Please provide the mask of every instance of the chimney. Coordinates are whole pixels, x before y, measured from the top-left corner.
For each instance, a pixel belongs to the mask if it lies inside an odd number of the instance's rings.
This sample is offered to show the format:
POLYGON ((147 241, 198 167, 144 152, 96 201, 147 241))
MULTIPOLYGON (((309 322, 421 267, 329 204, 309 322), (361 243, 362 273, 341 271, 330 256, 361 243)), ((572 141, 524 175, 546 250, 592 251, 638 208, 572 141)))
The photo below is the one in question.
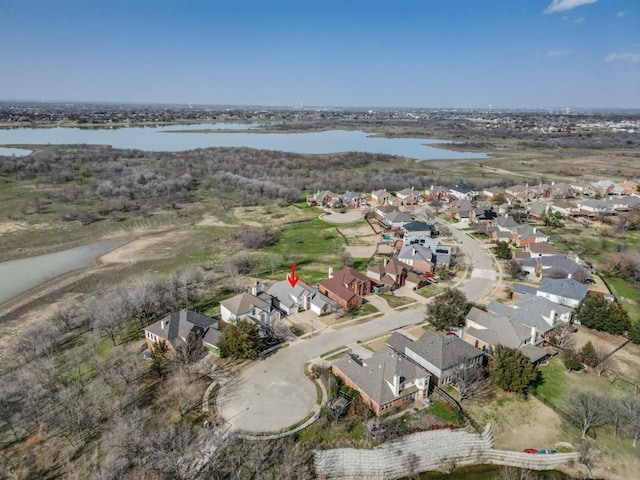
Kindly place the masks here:
POLYGON ((259 286, 260 284, 257 280, 252 287, 252 288, 251 292, 253 296, 257 296, 259 292, 259 286))
POLYGON ((533 345, 535 343, 536 339, 536 331, 535 327, 532 326, 531 329, 531 334, 530 343, 533 345))
POLYGON ((548 322, 552 327, 555 323, 557 313, 556 312, 553 308, 550 312, 550 314, 548 322))
POLYGON ((384 261, 384 265, 386 268, 388 261, 388 260, 385 256, 384 261))
POLYGON ((333 276, 333 267, 328 267, 328 278, 332 278, 333 276))
POLYGON ((432 190, 433 192, 434 186, 435 185, 431 185, 430 190, 432 190))
POLYGON ((413 248, 413 252, 412 255, 415 256, 417 252, 415 248, 413 248))
POLYGON ((165 327, 168 322, 163 318, 161 321, 161 329, 164 329, 165 327))
POLYGON ((392 388, 394 396, 394 397, 398 397, 400 393, 401 388, 400 381, 400 375, 396 374, 394 374, 393 379, 393 384, 392 388))
POLYGON ((568 273, 567 277, 568 279, 572 279, 572 274, 570 273, 568 273))

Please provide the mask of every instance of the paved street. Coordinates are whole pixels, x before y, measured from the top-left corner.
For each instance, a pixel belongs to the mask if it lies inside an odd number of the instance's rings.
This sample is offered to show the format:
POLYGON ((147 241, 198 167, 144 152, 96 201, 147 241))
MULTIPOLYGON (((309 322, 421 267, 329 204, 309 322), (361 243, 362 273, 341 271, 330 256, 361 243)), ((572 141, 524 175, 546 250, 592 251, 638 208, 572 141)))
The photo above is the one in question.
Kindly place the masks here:
MULTIPOLYGON (((337 328, 328 328, 312 338, 295 341, 289 346, 243 370, 233 381, 223 386, 218 396, 218 408, 223 418, 231 424, 232 428, 250 432, 271 432, 286 428, 303 419, 316 408, 316 388, 303 374, 303 365, 310 360, 341 346, 378 336, 392 330, 421 322, 424 317, 424 305, 399 311, 387 311, 383 316, 374 318, 363 323, 337 328)), ((472 269, 471 278, 461 288, 472 302, 489 294, 496 282, 496 275, 490 255, 484 250, 483 245, 451 225, 447 225, 452 235, 467 253, 472 269)))

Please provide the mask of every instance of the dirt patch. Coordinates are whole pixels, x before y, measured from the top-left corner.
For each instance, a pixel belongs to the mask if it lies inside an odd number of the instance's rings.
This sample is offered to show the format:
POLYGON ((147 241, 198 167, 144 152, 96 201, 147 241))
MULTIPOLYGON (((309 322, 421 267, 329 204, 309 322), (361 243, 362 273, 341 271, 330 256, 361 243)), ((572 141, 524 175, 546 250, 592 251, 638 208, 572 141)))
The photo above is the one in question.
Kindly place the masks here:
POLYGON ((154 260, 171 257, 175 244, 178 243, 180 238, 189 233, 189 230, 171 231, 142 237, 132 241, 114 250, 105 254, 98 258, 99 263, 104 265, 117 264, 131 264, 143 261, 154 260))
POLYGON ((41 230, 50 228, 50 225, 45 223, 31 225, 23 222, 4 222, 0 224, 0 235, 7 233, 11 233, 28 229, 37 229, 41 230))
POLYGON ((596 349, 600 348, 607 352, 613 351, 625 342, 627 340, 620 336, 616 336, 603 332, 586 328, 586 327, 580 325, 576 325, 578 329, 574 334, 572 338, 574 342, 575 348, 579 350, 579 349, 590 340, 596 349))
POLYGON ((379 337, 367 342, 362 344, 362 346, 370 350, 375 352, 385 346, 387 339, 391 336, 389 335, 384 335, 380 337, 379 337))
POLYGON ((218 217, 211 215, 204 215, 200 221, 196 223, 196 226, 206 226, 227 227, 231 227, 236 226, 220 220, 218 217))
POLYGON ((375 254, 376 250, 376 245, 372 245, 368 246, 348 246, 344 249, 354 258, 370 258, 375 254))

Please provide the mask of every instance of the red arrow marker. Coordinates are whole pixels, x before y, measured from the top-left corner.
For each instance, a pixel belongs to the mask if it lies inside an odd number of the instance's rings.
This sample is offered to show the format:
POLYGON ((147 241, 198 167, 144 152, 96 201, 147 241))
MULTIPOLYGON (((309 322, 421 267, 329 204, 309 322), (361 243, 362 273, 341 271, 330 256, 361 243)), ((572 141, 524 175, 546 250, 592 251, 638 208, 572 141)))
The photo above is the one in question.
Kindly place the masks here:
POLYGON ((287 279, 292 287, 295 287, 299 279, 299 277, 295 275, 295 263, 292 263, 291 267, 291 271, 292 272, 287 275, 287 279))

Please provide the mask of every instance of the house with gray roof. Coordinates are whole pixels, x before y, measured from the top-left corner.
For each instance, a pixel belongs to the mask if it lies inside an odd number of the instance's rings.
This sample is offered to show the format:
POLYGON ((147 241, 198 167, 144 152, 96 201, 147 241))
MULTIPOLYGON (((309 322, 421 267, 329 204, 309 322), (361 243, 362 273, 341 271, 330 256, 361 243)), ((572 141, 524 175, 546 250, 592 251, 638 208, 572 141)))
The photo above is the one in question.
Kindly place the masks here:
POLYGON ((435 263, 434 252, 431 248, 425 245, 416 244, 414 245, 410 245, 403 247, 398 255, 398 260, 399 260, 408 265, 414 270, 420 273, 429 273, 433 271, 435 263))
POLYGON ((541 275, 543 279, 546 278, 569 278, 574 277, 583 278, 581 277, 591 278, 591 276, 582 266, 572 259, 564 255, 548 255, 544 256, 540 256, 527 259, 517 259, 523 270, 531 274, 541 275))
POLYGON ((543 343, 543 339, 539 337, 535 328, 523 324, 512 318, 487 312, 473 306, 467 315, 463 336, 464 341, 486 352, 491 348, 500 345, 521 350, 533 364, 549 356, 548 352, 538 346, 543 343))
POLYGON ((512 288, 513 298, 516 299, 523 295, 537 295, 537 287, 520 283, 515 283, 512 288))
POLYGON ((461 368, 467 368, 474 365, 481 365, 483 361, 483 352, 467 343, 456 336, 445 336, 427 330, 419 339, 414 341, 396 331, 388 338, 386 343, 391 349, 413 361, 431 373, 431 383, 438 386, 451 382, 456 371, 461 368))
POLYGON ((588 294, 588 287, 585 285, 570 278, 563 278, 559 279, 545 278, 537 290, 536 294, 546 298, 555 303, 573 308, 577 307, 582 299, 588 294))
POLYGON ((401 230, 403 233, 403 245, 407 245, 411 244, 420 243, 424 244, 425 239, 435 237, 435 225, 419 221, 412 221, 402 226, 401 230))
POLYGON ((239 319, 244 318, 250 319, 259 324, 265 324, 271 321, 279 320, 281 317, 280 311, 274 306, 274 298, 264 292, 259 292, 255 291, 252 293, 245 292, 225 300, 220 303, 221 316, 224 321, 231 324, 235 324, 239 319))
POLYGON ((373 201, 377 202, 378 205, 382 205, 386 204, 390 196, 390 195, 385 188, 380 190, 376 190, 372 192, 371 196, 373 201))
POLYGON ((187 345, 190 340, 194 340, 200 342, 212 353, 219 355, 219 351, 217 345, 220 335, 219 325, 216 319, 206 316, 192 310, 185 309, 181 309, 170 314, 145 328, 145 337, 147 345, 150 350, 155 343, 164 341, 168 347, 170 352, 174 353, 177 348, 187 345))
POLYGON ((417 400, 423 400, 427 398, 430 376, 430 372, 412 360, 388 347, 384 347, 367 359, 362 359, 356 355, 350 354, 334 362, 332 366, 332 373, 342 379, 345 385, 358 391, 363 401, 378 415, 387 411, 392 408, 410 404, 417 400))
POLYGON ((386 213, 380 221, 386 228, 391 229, 399 229, 405 225, 409 223, 414 222, 412 216, 408 213, 397 211, 393 211, 389 213, 386 213))
POLYGON ((317 287, 311 286, 300 279, 293 288, 287 279, 269 286, 258 283, 253 287, 256 292, 264 292, 274 299, 272 305, 286 315, 294 314, 301 310, 310 310, 319 315, 338 310, 339 305, 335 301, 320 293, 317 287))
POLYGON ((514 305, 509 305, 493 300, 487 305, 487 311, 499 315, 509 318, 529 328, 535 328, 537 333, 543 338, 548 337, 553 330, 561 324, 570 322, 572 309, 568 307, 553 302, 545 297, 534 295, 523 295, 514 305))

